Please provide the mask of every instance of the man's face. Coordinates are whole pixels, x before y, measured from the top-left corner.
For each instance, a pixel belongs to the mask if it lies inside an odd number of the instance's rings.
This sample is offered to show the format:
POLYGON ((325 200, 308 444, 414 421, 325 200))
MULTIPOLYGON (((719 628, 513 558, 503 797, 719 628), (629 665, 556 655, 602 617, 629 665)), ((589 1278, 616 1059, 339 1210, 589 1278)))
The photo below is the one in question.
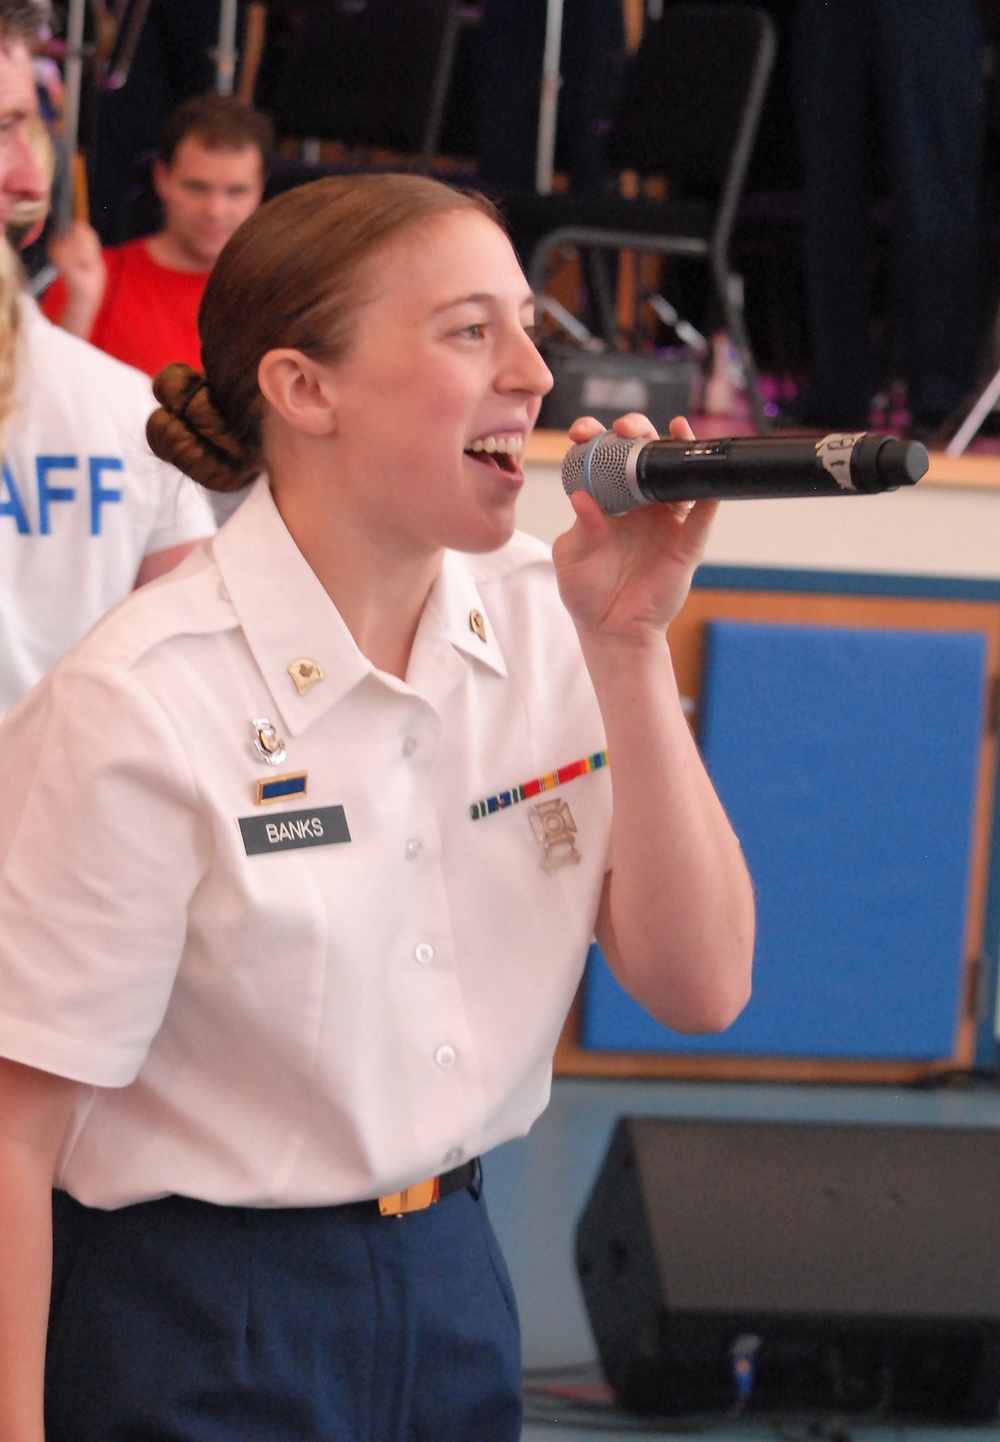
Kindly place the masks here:
POLYGON ((208 149, 192 134, 180 142, 170 163, 159 163, 154 171, 156 188, 164 209, 164 232, 195 269, 211 269, 226 243, 237 228, 260 204, 263 186, 262 164, 258 147, 249 146, 239 150, 208 149))
POLYGON ((6 226, 14 207, 21 201, 41 201, 48 193, 48 181, 32 139, 33 128, 39 124, 37 98, 29 51, 22 42, 6 43, 0 40, 0 227, 6 226))

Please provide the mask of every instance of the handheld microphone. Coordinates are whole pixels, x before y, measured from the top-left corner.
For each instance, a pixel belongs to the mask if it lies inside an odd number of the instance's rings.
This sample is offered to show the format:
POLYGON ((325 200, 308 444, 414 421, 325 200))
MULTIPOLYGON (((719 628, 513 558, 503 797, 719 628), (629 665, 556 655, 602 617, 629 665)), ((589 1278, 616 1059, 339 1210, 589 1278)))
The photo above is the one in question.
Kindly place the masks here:
POLYGON ((924 445, 877 433, 833 433, 821 438, 785 437, 754 437, 688 441, 628 439, 607 431, 587 443, 574 445, 563 460, 562 481, 567 495, 582 489, 592 496, 607 515, 618 515, 653 502, 873 494, 916 483, 928 470, 929 458, 924 445))

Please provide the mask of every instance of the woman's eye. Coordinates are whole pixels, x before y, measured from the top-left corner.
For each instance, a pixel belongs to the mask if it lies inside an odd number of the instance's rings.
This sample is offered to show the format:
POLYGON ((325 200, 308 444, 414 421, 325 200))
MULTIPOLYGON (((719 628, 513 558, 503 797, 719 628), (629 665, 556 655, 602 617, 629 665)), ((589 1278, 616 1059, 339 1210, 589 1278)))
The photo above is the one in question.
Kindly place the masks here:
POLYGON ((483 337, 486 332, 486 326, 485 322, 475 322, 467 325, 461 328, 460 334, 471 338, 478 339, 483 337))

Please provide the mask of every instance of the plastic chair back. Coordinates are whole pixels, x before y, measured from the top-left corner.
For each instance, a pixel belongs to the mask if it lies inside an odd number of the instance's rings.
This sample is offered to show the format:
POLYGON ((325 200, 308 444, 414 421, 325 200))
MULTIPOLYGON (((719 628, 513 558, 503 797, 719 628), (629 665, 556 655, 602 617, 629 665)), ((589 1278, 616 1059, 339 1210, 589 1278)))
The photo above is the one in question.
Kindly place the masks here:
POLYGON ((290 49, 287 65, 274 99, 275 123, 282 134, 408 152, 423 152, 428 142, 428 126, 440 122, 439 107, 442 63, 450 67, 459 8, 452 0, 372 0, 362 4, 340 0, 314 7, 302 21, 290 49))
POLYGON ((774 23, 766 12, 753 6, 719 3, 667 4, 660 19, 646 19, 640 46, 626 70, 607 151, 615 168, 635 170, 644 175, 663 173, 670 177, 672 193, 681 190, 704 194, 742 185, 776 49, 774 23))

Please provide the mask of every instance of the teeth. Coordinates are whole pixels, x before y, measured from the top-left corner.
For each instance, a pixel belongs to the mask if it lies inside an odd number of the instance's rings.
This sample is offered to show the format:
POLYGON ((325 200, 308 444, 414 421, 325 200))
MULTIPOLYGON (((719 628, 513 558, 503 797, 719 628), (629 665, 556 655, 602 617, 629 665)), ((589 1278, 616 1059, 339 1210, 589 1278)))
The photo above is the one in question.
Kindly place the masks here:
POLYGON ((484 452, 495 454, 519 455, 523 450, 524 443, 522 436, 511 436, 507 437, 490 435, 485 437, 476 439, 467 449, 477 453, 484 452))

